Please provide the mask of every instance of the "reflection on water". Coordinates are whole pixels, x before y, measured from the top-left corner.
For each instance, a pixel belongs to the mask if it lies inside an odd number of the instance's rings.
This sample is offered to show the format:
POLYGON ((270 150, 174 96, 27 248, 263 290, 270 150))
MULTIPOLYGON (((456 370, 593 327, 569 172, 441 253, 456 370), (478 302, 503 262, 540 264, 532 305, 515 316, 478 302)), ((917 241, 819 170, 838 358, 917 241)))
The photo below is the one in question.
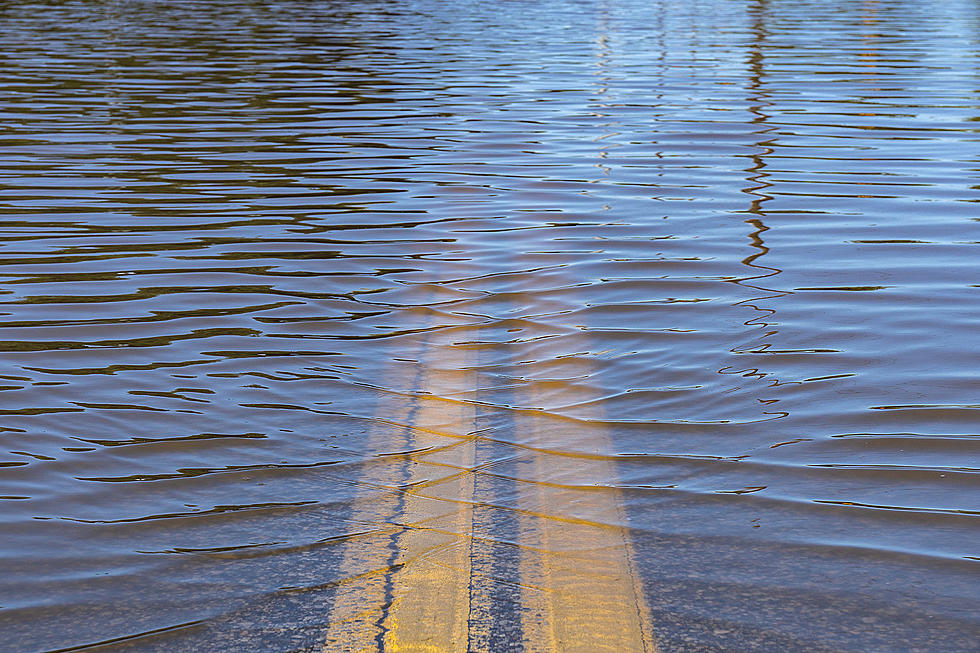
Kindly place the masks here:
POLYGON ((0 3, 6 59, 0 142, 0 607, 1 650, 68 650, 99 643, 117 650, 344 650, 356 641, 391 650, 408 636, 405 617, 436 605, 450 616, 429 634, 459 650, 536 650, 589 636, 601 623, 609 650, 854 650, 974 650, 980 629, 976 578, 980 458, 976 249, 980 238, 978 10, 973 2, 727 0, 538 2, 77 1, 0 3))

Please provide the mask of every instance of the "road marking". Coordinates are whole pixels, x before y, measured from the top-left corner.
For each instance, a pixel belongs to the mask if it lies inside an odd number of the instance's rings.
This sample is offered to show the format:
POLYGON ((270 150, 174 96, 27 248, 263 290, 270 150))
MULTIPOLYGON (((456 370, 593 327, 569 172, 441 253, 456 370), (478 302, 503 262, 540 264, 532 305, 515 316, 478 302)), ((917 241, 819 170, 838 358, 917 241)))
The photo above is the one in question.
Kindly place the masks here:
MULTIPOLYGON (((616 479, 614 462, 598 456, 570 456, 537 452, 531 463, 535 480, 525 500, 532 514, 524 516, 521 530, 526 538, 521 567, 524 590, 522 611, 525 652, 529 653, 564 652, 603 652, 655 653, 657 649, 651 630, 651 618, 637 570, 628 531, 621 525, 626 524, 621 492, 612 486, 616 479), (575 484, 587 483, 596 478, 604 486, 590 488, 575 484)), ((573 426, 539 412, 529 420, 536 447, 567 448, 573 426)), ((590 447, 601 450, 608 441, 608 434, 592 423, 587 434, 590 447)))
MULTIPOLYGON (((324 651, 448 653, 480 649, 474 642, 487 642, 490 624, 471 623, 471 614, 492 614, 482 586, 494 580, 475 578, 472 566, 476 477, 477 469, 476 405, 460 398, 460 392, 480 387, 471 369, 474 350, 452 341, 451 329, 426 334, 414 378, 406 373, 386 380, 390 388, 416 388, 412 395, 393 395, 383 403, 367 446, 371 452, 399 452, 360 479, 370 490, 357 504, 352 519, 375 526, 372 532, 347 543, 341 573, 345 575, 330 612, 324 651)), ((529 653, 584 652, 656 653, 648 610, 633 558, 621 492, 615 488, 615 462, 600 455, 567 455, 574 441, 600 451, 609 445, 610 434, 600 426, 600 408, 587 423, 535 410, 515 410, 512 436, 523 444, 515 507, 520 529, 520 604, 499 619, 520 622, 524 650, 529 653), (580 486, 595 480, 603 484, 595 487, 580 486)), ((531 405, 544 402, 543 383, 529 383, 526 398, 531 405)), ((550 401, 557 402, 553 384, 548 384, 550 401)))
POLYGON ((366 480, 371 490, 359 502, 352 519, 375 525, 375 531, 348 544, 340 571, 349 578, 340 585, 329 618, 324 651, 368 651, 443 652, 467 650, 470 604, 471 550, 475 449, 473 436, 474 405, 451 397, 453 390, 469 387, 472 381, 466 367, 470 351, 452 343, 438 342, 440 336, 428 334, 423 342, 416 378, 388 378, 388 386, 414 389, 412 396, 391 395, 379 410, 380 425, 372 430, 367 447, 370 452, 418 451, 402 455, 366 480), (384 478, 384 473, 393 473, 400 478, 384 478))

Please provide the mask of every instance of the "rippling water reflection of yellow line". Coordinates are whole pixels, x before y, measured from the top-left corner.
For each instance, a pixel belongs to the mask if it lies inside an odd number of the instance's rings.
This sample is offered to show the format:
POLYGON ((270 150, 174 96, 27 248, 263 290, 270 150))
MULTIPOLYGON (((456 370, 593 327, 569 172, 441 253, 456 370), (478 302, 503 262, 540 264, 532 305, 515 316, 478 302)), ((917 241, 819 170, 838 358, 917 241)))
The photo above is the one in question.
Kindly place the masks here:
MULTIPOLYGON (((493 581, 475 576, 471 567, 474 512, 480 497, 473 497, 476 462, 475 405, 451 397, 461 388, 479 387, 471 367, 474 350, 451 343, 439 343, 431 333, 423 344, 417 377, 389 379, 391 385, 417 388, 413 399, 394 399, 379 410, 385 424, 375 429, 370 445, 373 451, 424 451, 402 455, 398 479, 385 479, 385 492, 372 491, 360 504, 352 519, 379 525, 374 532, 347 545, 342 572, 347 578, 340 588, 330 615, 325 650, 442 652, 465 651, 473 640, 486 641, 490 625, 471 621, 471 613, 492 614, 489 605, 476 610, 475 602, 489 601, 480 584, 493 581)), ((631 561, 632 554, 618 490, 583 490, 560 486, 547 480, 572 475, 608 479, 616 473, 610 460, 549 454, 546 449, 534 448, 524 469, 530 477, 519 481, 520 565, 521 605, 518 613, 498 616, 521 626, 524 651, 593 651, 654 652, 649 613, 631 561)), ((530 411, 531 419, 516 426, 537 445, 561 442, 561 420, 550 419, 547 414, 530 411)), ((607 435, 594 430, 590 439, 600 450, 607 435)))

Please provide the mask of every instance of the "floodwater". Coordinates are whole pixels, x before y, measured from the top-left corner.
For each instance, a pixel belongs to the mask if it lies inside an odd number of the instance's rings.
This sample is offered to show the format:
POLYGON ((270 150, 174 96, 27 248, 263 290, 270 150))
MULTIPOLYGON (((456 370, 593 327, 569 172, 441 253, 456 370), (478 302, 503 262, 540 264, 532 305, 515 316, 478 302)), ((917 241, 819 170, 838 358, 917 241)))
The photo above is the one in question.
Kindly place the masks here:
POLYGON ((45 1, 0 2, 3 73, 0 116, 0 651, 274 651, 978 651, 980 626, 980 8, 973 0, 665 0, 45 1))

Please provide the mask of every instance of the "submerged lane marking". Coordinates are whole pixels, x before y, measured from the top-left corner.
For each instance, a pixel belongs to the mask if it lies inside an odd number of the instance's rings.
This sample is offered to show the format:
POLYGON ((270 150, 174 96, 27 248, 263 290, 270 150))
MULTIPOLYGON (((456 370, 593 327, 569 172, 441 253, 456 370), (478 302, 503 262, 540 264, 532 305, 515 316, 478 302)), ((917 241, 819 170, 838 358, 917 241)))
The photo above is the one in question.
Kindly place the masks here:
POLYGON ((414 651, 430 653, 467 650, 470 603, 470 569, 475 449, 472 435, 475 410, 471 403, 448 398, 454 388, 468 387, 467 350, 450 344, 438 346, 430 333, 423 345, 417 379, 390 379, 396 387, 414 387, 418 394, 408 398, 394 396, 384 404, 382 423, 373 430, 368 445, 369 451, 406 451, 396 462, 398 479, 383 477, 391 465, 382 465, 381 477, 366 480, 375 487, 387 485, 385 492, 374 492, 360 500, 352 519, 379 525, 376 531, 347 545, 341 569, 347 578, 338 589, 327 627, 324 651, 414 651))
MULTIPOLYGON (((525 651, 535 653, 557 651, 655 653, 657 649, 652 633, 650 613, 633 559, 633 551, 628 532, 623 526, 626 516, 620 492, 614 488, 579 489, 573 486, 585 479, 600 479, 607 483, 615 478, 615 463, 600 458, 553 455, 538 451, 528 466, 532 470, 534 480, 525 499, 535 514, 522 516, 522 531, 526 539, 521 562, 523 586, 523 624, 525 651), (564 477, 572 487, 559 485, 564 477)), ((561 420, 548 420, 544 414, 533 417, 530 428, 538 444, 561 444, 561 420)), ((600 449, 608 440, 608 433, 592 431, 588 434, 590 443, 600 449)))
MULTIPOLYGON (((476 467, 475 404, 452 398, 459 390, 477 388, 475 376, 467 367, 471 352, 465 347, 435 342, 436 334, 427 335, 416 376, 389 379, 391 386, 417 388, 415 396, 386 398, 368 445, 373 452, 403 452, 378 458, 378 468, 368 468, 361 481, 373 491, 358 501, 354 521, 375 524, 376 530, 347 544, 342 569, 347 578, 339 587, 328 622, 324 651, 451 653, 469 650, 475 630, 485 631, 490 625, 469 623, 473 604, 487 600, 471 568, 474 516, 474 476, 476 467)), ((538 411, 516 410, 515 431, 529 446, 516 483, 520 532, 520 604, 514 614, 499 616, 519 620, 527 653, 607 651, 655 653, 657 649, 651 633, 650 615, 634 565, 621 492, 614 488, 615 462, 600 457, 550 454, 547 449, 561 449, 577 438, 600 450, 609 442, 608 430, 538 411), (606 488, 578 488, 583 479, 606 481, 606 488)), ((544 400, 536 385, 531 388, 532 405, 544 400)))
MULTIPOLYGON (((470 591, 474 477, 472 471, 475 461, 475 442, 468 434, 472 429, 474 410, 472 404, 433 397, 423 399, 418 423, 428 425, 432 419, 442 429, 459 432, 462 438, 457 445, 426 456, 426 463, 432 464, 434 456, 440 463, 460 470, 435 482, 414 487, 406 493, 403 511, 406 529, 398 538, 400 567, 393 577, 396 587, 387 617, 382 623, 386 651, 413 651, 437 653, 467 649, 470 591)), ((439 434, 442 438, 455 436, 439 434)))

